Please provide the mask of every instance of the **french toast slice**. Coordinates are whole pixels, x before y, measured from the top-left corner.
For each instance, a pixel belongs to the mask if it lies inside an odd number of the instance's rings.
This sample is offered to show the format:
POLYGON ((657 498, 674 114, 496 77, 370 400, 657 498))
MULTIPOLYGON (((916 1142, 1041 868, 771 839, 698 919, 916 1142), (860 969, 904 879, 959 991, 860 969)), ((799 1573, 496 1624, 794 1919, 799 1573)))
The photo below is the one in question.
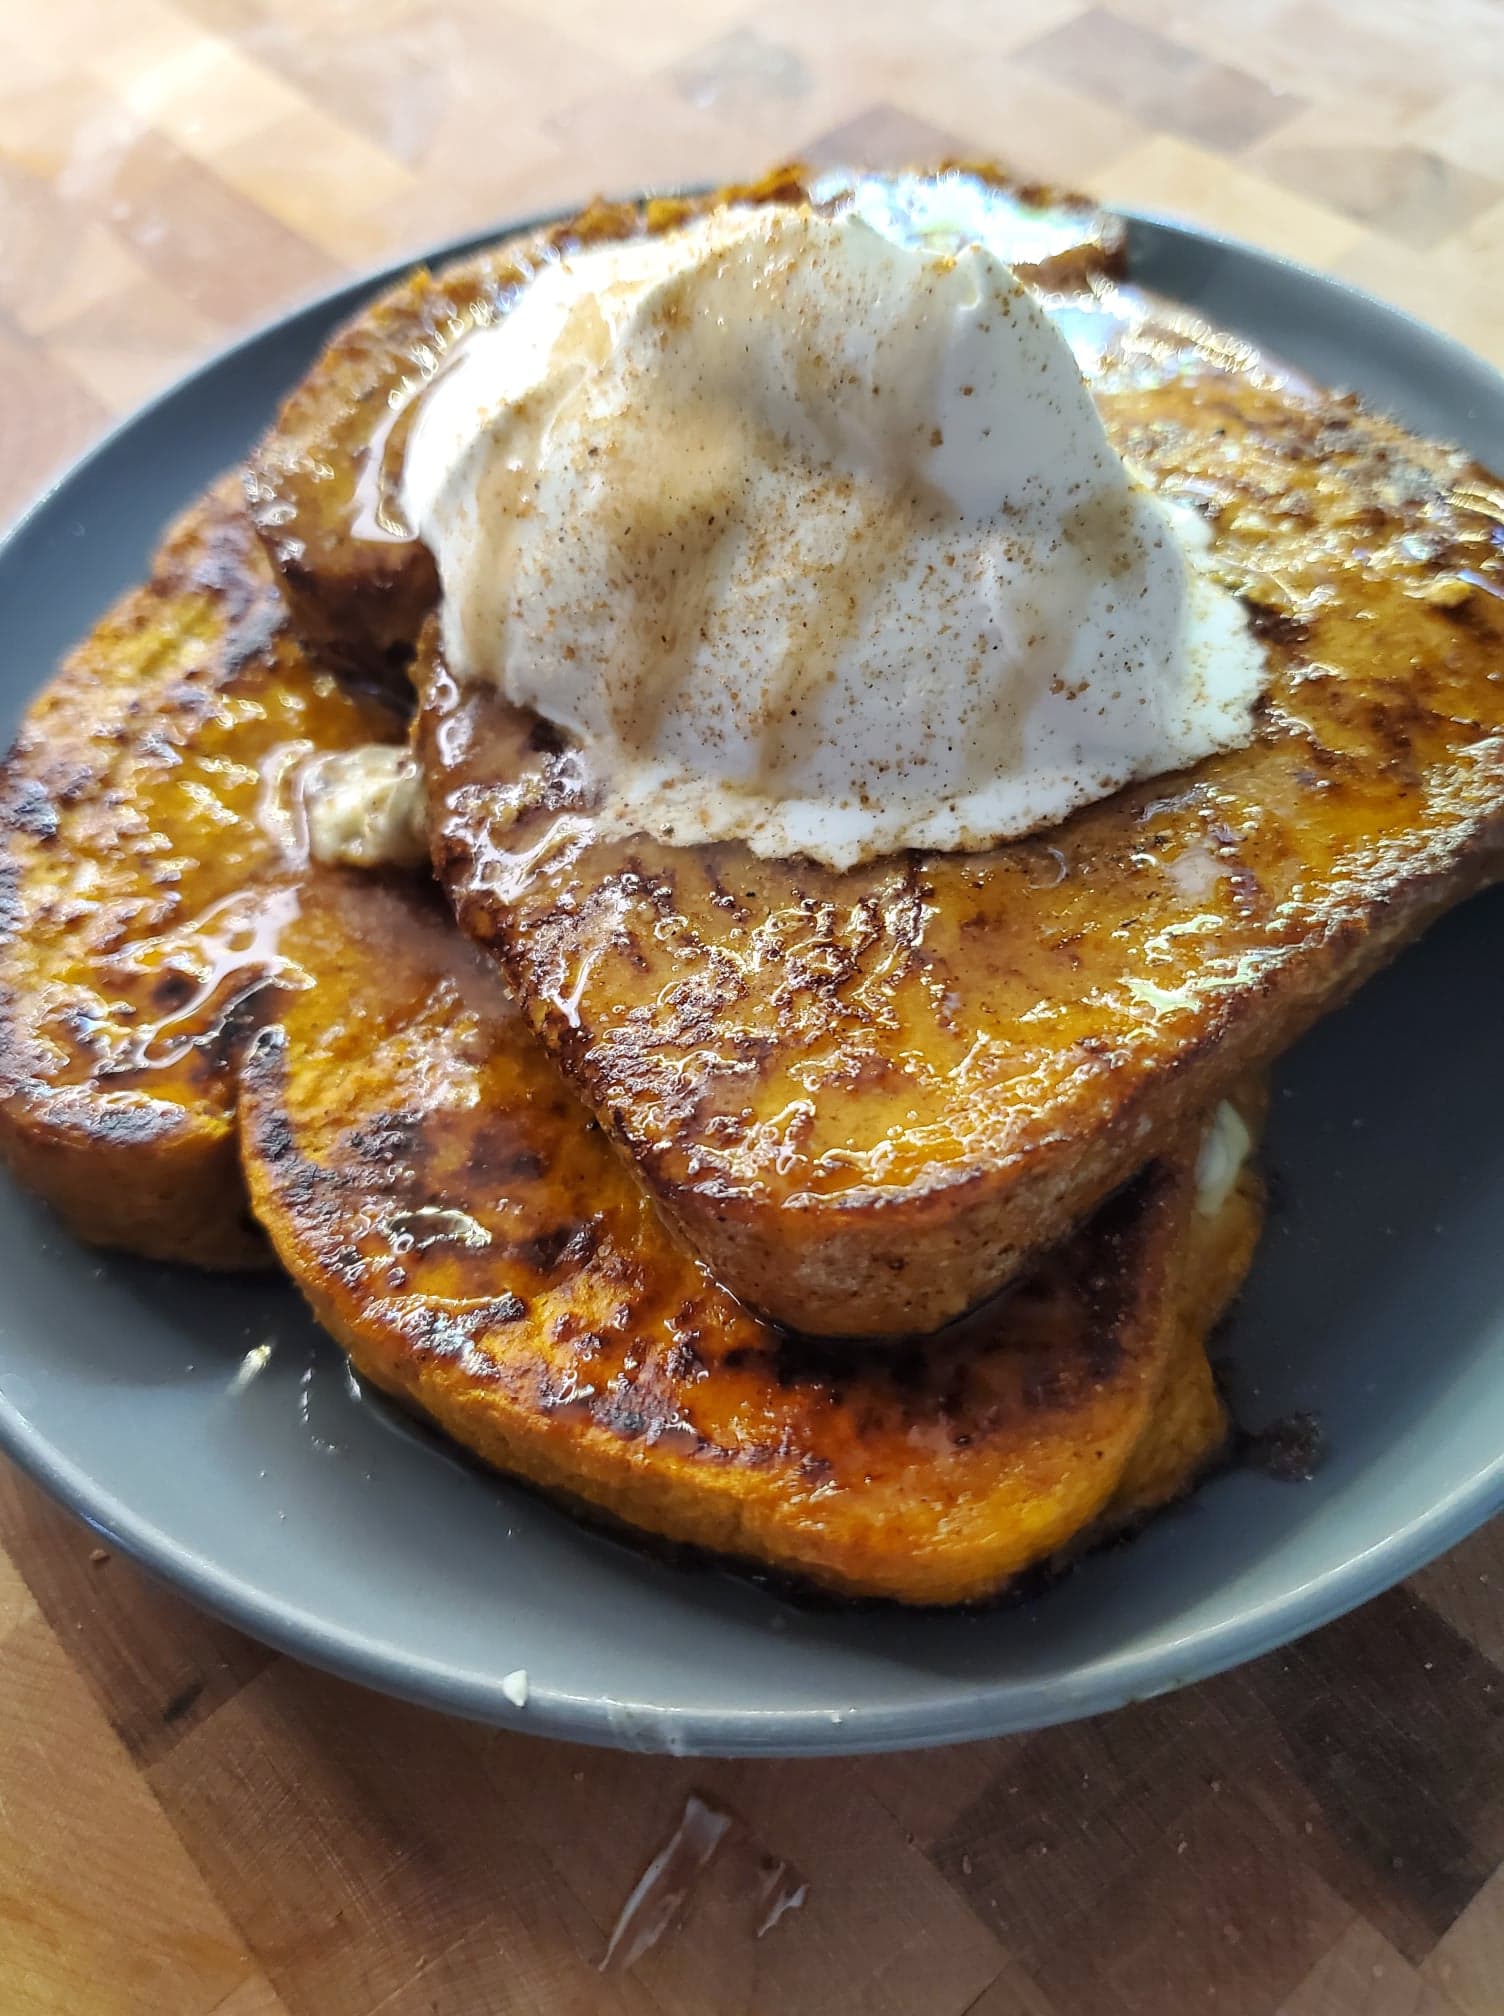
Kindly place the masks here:
POLYGON ((554 729, 446 670, 431 621, 416 671, 434 858, 464 928, 499 954, 543 1039, 689 1242, 739 1298, 804 1331, 866 1335, 934 1330, 989 1294, 1072 1225, 1241 1075, 1260 1068, 1446 908, 1498 875, 1504 858, 1504 486, 1466 459, 1270 365, 1246 345, 1124 290, 1104 289, 1061 310, 1115 444, 1160 491, 1200 509, 1223 576, 1242 592, 1270 655, 1271 681, 1251 745, 1121 792, 1036 837, 975 855, 901 855, 837 874, 803 859, 761 860, 737 845, 678 846, 603 837, 577 752, 554 729))
POLYGON ((261 1264, 270 1256, 247 1212, 234 1135, 235 1083, 242 1046, 279 983, 296 983, 275 941, 297 904, 305 851, 285 785, 309 754, 401 735, 392 709, 312 666, 292 638, 279 592, 249 523, 236 474, 195 507, 168 533, 146 585, 126 595, 72 654, 31 707, 0 773, 0 1157, 88 1240, 206 1266, 261 1264))
POLYGON ((332 339, 247 466, 250 508, 304 634, 327 661, 355 674, 401 681, 422 621, 439 596, 433 561, 402 521, 395 495, 403 448, 418 397, 470 330, 502 315, 537 264, 571 249, 671 229, 713 206, 812 201, 834 210, 856 199, 913 217, 916 230, 934 216, 937 186, 1025 277, 1050 286, 1078 285, 1122 270, 1124 238, 1122 222, 1089 201, 980 164, 948 164, 910 176, 862 177, 792 165, 704 197, 653 199, 640 204, 595 202, 577 217, 508 239, 434 273, 421 267, 368 306, 332 339))
POLYGON ((1186 1493, 1224 1449, 1229 1433, 1228 1414, 1207 1346, 1247 1275, 1263 1228, 1267 1191, 1253 1155, 1267 1115, 1267 1088, 1263 1080, 1245 1080, 1200 1128, 1195 1197, 1180 1274, 1176 1339, 1167 1375, 1142 1437, 1133 1449, 1097 1533, 1123 1532, 1186 1493), (1233 1144, 1216 1139, 1226 1126, 1233 1144))
POLYGON ((89 1238, 212 1265, 261 1259, 236 1168, 237 1131, 256 1205, 297 1277, 363 1369, 493 1461, 640 1528, 850 1593, 945 1603, 988 1595, 1021 1568, 1133 1522, 1193 1482, 1221 1448, 1226 1426, 1202 1340, 1249 1263, 1260 1212, 1252 1171, 1213 1199, 1189 1139, 998 1309, 931 1346, 855 1372, 852 1358, 778 1335, 739 1306, 681 1249, 537 1044, 488 961, 459 935, 435 892, 406 877, 383 883, 309 863, 298 779, 313 755, 396 736, 391 710, 314 669, 294 642, 233 485, 207 497, 167 537, 148 584, 122 600, 37 700, 3 774, 5 923, 0 945, 0 1137, 7 1159, 89 1238))
POLYGON ((313 984, 286 999, 252 1044, 242 1080, 242 1135, 249 1194, 282 1262, 361 1374, 496 1467, 636 1530, 848 1595, 947 1605, 991 1596, 1022 1570, 1136 1519, 1192 1482, 1222 1447, 1226 1421, 1207 1368, 1203 1339, 1246 1271, 1260 1219, 1258 1185, 1249 1169, 1214 1195, 1198 1188, 1195 1134, 1110 1203, 1028 1280, 942 1338, 892 1353, 855 1352, 785 1336, 736 1303, 679 1244, 532 1037, 493 970, 419 890, 331 875, 312 888, 285 941, 313 984))

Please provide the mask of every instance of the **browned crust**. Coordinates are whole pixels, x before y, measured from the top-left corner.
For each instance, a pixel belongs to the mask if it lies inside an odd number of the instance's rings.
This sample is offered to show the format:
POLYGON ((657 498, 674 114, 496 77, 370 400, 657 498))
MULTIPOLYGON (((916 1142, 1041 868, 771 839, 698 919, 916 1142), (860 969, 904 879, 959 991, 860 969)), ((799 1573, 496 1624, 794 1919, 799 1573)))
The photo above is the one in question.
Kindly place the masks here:
POLYGON ((78 1236, 93 1244, 210 1269, 261 1268, 270 1258, 260 1231, 248 1213, 233 1122, 228 1115, 207 1110, 192 1111, 165 1100, 154 1111, 142 1100, 123 1115, 103 1110, 97 1096, 85 1091, 0 1105, 0 1155, 13 1177, 48 1203, 78 1236))
POLYGON ((170 530, 147 583, 120 600, 33 703, 0 773, 0 1158, 86 1239, 214 1268, 266 1263, 266 1248, 247 1211, 234 1132, 234 1089, 243 1043, 268 1008, 278 967, 264 899, 286 905, 299 868, 258 818, 262 759, 291 738, 326 747, 397 732, 390 709, 346 695, 291 643, 280 596, 245 516, 238 474, 223 483, 170 530))
POLYGON ((1220 1447, 1225 1427, 1204 1370, 1204 1333, 1247 1267, 1251 1238, 1205 1239, 1194 1223, 1189 1150, 1124 1194, 1012 1296, 955 1332, 890 1356, 790 1340, 738 1307, 675 1242, 559 1080, 484 966, 419 898, 341 881, 323 888, 296 929, 292 949, 315 980, 258 1039, 246 1069, 242 1113, 248 1186, 281 1260, 362 1374, 498 1468, 647 1533, 845 1593, 929 1604, 981 1600, 1088 1529, 1105 1532, 1189 1481, 1220 1447))
POLYGON ((933 1328, 983 1297, 1069 1227, 1238 1077, 1260 1068, 1450 906, 1498 876, 1504 853, 1504 497, 1488 473, 1330 395, 1280 380, 1233 347, 1144 305, 1095 387, 1114 438, 1168 492, 1193 497, 1211 522, 1219 561, 1244 588, 1271 654, 1274 676, 1253 746, 1093 805, 1051 833, 977 856, 900 856, 837 876, 806 861, 760 862, 738 847, 680 848, 600 837, 571 752, 487 691, 460 691, 432 651, 418 669, 436 865, 466 930, 499 954, 544 1039, 693 1246, 743 1299, 805 1329, 868 1334, 933 1328))
MULTIPOLYGON (((422 621, 437 600, 438 582, 430 555, 412 538, 360 536, 360 478, 378 436, 395 455, 403 435, 412 398, 470 329, 503 313, 539 260, 560 250, 670 229, 713 206, 801 202, 807 198, 814 171, 790 163, 749 184, 730 185, 702 198, 613 203, 598 199, 577 215, 537 232, 513 236, 436 273, 420 267, 364 309, 336 334, 310 372, 286 400, 275 424, 247 467, 247 492, 253 517, 304 635, 328 662, 352 674, 400 681, 422 621)), ((947 160, 937 170, 964 173, 1022 205, 1081 220, 1076 241, 1022 273, 1042 285, 1073 285, 1122 270, 1124 238, 1121 222, 1081 197, 1017 177, 993 164, 947 160)))

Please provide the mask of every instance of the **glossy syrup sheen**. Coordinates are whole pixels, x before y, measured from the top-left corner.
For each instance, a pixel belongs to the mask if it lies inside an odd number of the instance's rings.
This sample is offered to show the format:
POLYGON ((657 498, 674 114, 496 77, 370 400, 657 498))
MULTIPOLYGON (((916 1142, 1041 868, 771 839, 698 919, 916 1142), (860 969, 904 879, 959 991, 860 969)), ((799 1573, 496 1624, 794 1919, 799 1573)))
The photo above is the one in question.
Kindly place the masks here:
POLYGON ((653 1205, 548 1062, 491 971, 424 895, 329 874, 311 884, 285 945, 311 979, 254 1043, 243 1092, 246 1166, 256 1209, 289 1270, 362 1372, 492 1462, 646 1531, 854 1593, 938 1603, 980 1597, 1089 1529, 1120 1523, 1183 1489, 1221 1444, 1224 1420, 1205 1368, 1204 1335, 1248 1265, 1258 1212, 1246 1187, 1211 1221, 1192 1211, 1192 1146, 1136 1184, 1016 1291, 940 1338, 879 1355, 787 1337, 735 1303, 667 1231, 653 1205))
POLYGON ((191 512, 167 539, 148 584, 125 598, 74 653, 29 711, 0 779, 0 1146, 92 1236, 110 1237, 114 1192, 134 1143, 141 1196, 162 1185, 157 1225, 133 1219, 125 1244, 146 1224, 153 1249, 206 1257, 196 1241, 194 1183, 203 1180, 205 1210, 217 1183, 187 1155, 172 1179, 152 1155, 197 1144, 233 1170, 229 1127, 239 1050, 278 986, 302 984, 278 944, 295 913, 307 852, 297 800, 297 772, 311 754, 398 733, 391 710, 352 694, 311 666, 289 636, 282 603, 232 480, 191 512))
POLYGON ((907 855, 837 875, 800 860, 758 861, 742 849, 603 842, 592 832, 590 784, 558 737, 479 690, 460 692, 432 655, 424 673, 427 751, 450 887, 470 930, 499 948, 544 1035, 722 1277, 759 1304, 817 1328, 924 1327, 964 1307, 1142 1158, 1158 1129, 1278 1048, 1436 910, 1498 871, 1504 798, 1504 493, 1486 472, 1268 364, 1236 340, 1122 287, 1057 303, 1118 449, 1209 522, 1217 562, 1267 646, 1273 674, 1253 745, 1121 793, 1035 838, 976 855, 907 855), (952 1220, 936 1265, 915 1238, 950 1212, 960 1184, 974 1220, 952 1220))

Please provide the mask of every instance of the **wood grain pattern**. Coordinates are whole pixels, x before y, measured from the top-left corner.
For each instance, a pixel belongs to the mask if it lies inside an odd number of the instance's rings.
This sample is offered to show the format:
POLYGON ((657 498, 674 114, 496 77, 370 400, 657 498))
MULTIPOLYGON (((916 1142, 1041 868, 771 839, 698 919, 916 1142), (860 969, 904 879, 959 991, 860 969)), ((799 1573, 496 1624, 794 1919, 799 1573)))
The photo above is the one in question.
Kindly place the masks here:
MULTIPOLYGON (((0 2009, 8 2016, 500 2016, 697 2016, 706 2010, 808 2016, 1496 2016, 1504 2009, 1504 1524, 1306 1643, 1187 1693, 1078 1727, 926 1756, 816 1764, 702 1764, 601 1754, 486 1732, 370 1696, 275 1657, 146 1581, 12 1472, 0 1479, 0 2009), (597 1971, 617 1910, 694 1790, 735 1817, 673 1931, 627 1973, 597 1971), (807 1902, 755 1937, 770 1863, 808 1878, 807 1902)), ((516 212, 644 183, 715 179, 794 153, 884 163, 960 146, 1257 238, 1391 297, 1504 363, 1504 13, 1495 0, 1367 1, 973 0, 653 0, 49 0, 0 10, 0 517, 107 423, 212 345, 347 269, 516 212)))

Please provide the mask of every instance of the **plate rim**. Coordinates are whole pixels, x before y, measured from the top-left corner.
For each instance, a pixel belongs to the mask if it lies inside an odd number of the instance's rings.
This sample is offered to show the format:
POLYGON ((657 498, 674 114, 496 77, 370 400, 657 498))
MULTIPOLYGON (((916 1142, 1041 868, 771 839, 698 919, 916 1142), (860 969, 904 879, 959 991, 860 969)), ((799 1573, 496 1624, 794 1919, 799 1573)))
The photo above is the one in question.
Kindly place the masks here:
MULTIPOLYGON (((1414 1574, 1504 1508, 1504 1450, 1414 1518, 1319 1575, 1186 1638, 1184 1657, 1169 1664, 1164 1646, 1100 1658, 1069 1678, 976 1682, 950 1702, 868 1708, 684 1709, 538 1685, 521 1709, 503 1693, 501 1673, 463 1671, 412 1649, 334 1624, 216 1564, 129 1508, 36 1429, 0 1386, 0 1448, 35 1482, 145 1570, 182 1592, 196 1606, 301 1662, 403 1700, 495 1726, 597 1746, 715 1757, 871 1754, 941 1746, 1050 1727, 1167 1693, 1209 1678, 1303 1637, 1414 1574)), ((537 230, 577 213, 564 207, 437 242, 300 298, 220 346, 122 417, 55 473, 0 532, 0 563, 35 533, 94 464, 151 423, 163 408, 302 320, 322 322, 320 342, 362 302, 414 267, 457 259, 505 236, 537 230)), ((1125 221, 1132 246, 1164 241, 1211 250, 1258 268, 1294 275, 1345 296, 1394 329, 1423 337, 1449 369, 1504 396, 1504 374, 1456 339, 1351 283, 1245 241, 1156 211, 1104 205, 1125 221)))

